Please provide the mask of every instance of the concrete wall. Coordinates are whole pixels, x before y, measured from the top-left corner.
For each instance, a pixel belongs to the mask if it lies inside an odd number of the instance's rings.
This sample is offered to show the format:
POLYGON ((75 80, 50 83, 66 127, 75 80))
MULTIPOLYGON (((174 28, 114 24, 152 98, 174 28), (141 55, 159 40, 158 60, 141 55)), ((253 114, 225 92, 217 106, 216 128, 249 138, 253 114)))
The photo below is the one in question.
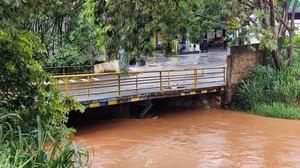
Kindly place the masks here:
POLYGON ((99 64, 94 65, 94 72, 97 73, 112 72, 120 72, 119 60, 113 60, 115 61, 101 63, 99 64))
POLYGON ((236 91, 236 87, 240 82, 242 80, 248 77, 249 71, 252 67, 258 64, 262 64, 263 62, 263 57, 261 53, 258 49, 259 45, 255 44, 251 46, 257 50, 253 50, 248 46, 235 46, 230 48, 229 56, 227 58, 227 72, 226 91, 225 100, 224 104, 230 104, 234 95, 235 95, 236 91))

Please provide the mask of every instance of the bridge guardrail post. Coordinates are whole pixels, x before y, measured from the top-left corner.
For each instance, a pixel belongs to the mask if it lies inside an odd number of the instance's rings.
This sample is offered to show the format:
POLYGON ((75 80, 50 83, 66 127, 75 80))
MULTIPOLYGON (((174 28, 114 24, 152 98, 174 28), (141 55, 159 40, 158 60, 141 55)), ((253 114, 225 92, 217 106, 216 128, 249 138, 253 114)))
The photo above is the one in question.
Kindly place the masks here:
POLYGON ((88 76, 88 96, 90 96, 90 78, 92 77, 88 76))
MULTIPOLYGON (((62 75, 54 76, 54 78, 59 80, 59 89, 63 92, 66 97, 71 96, 77 97, 80 96, 88 96, 95 95, 114 94, 114 97, 122 97, 122 92, 136 92, 147 89, 151 91, 159 92, 162 94, 166 94, 171 93, 173 88, 169 89, 163 88, 169 86, 174 82, 179 84, 176 85, 182 85, 197 89, 198 85, 206 84, 208 85, 212 83, 222 87, 226 84, 227 72, 227 68, 223 66, 223 67, 195 68, 178 69, 160 70, 140 71, 134 72, 130 72, 130 77, 123 78, 122 73, 93 74, 84 74, 62 75), (101 80, 98 77, 103 77, 107 83, 101 80), (159 86, 158 86, 157 80, 159 80, 159 86), (141 74, 148 74, 145 76, 141 74), (98 76, 95 78, 93 77, 98 76), (207 81, 205 80, 210 79, 207 81), (217 80, 210 80, 215 79, 217 80)), ((64 72, 67 74, 69 72, 64 72)), ((141 93, 146 93, 142 91, 141 93)), ((63 70, 66 71, 67 69, 63 70)))
POLYGON ((163 93, 163 89, 162 78, 162 72, 160 70, 159 74, 160 72, 160 92, 163 93))
POLYGON ((168 72, 168 88, 170 88, 170 72, 168 72))
POLYGON ((226 84, 226 69, 227 68, 223 67, 223 76, 224 84, 226 84))
POLYGON ((197 71, 199 70, 195 69, 194 70, 194 88, 197 89, 197 77, 198 79, 197 75, 197 71))
POLYGON ((120 74, 118 74, 118 97, 121 97, 121 83, 120 74))
POLYGON ((136 91, 138 91, 138 74, 136 74, 136 91))

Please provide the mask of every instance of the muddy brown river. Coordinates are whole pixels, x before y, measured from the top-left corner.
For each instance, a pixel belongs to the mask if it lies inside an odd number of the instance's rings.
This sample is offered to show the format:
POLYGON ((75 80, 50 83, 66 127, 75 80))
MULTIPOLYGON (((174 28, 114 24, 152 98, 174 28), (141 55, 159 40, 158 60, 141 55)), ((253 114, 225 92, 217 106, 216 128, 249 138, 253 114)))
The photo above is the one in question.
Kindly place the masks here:
POLYGON ((170 109, 168 112, 146 117, 146 119, 138 120, 133 119, 125 120, 115 120, 103 121, 87 125, 79 129, 74 139, 79 144, 87 146, 92 153, 92 162, 94 168, 201 168, 236 167, 249 168, 268 167, 272 168, 281 167, 300 167, 300 122, 287 120, 274 119, 221 110, 206 110, 170 109))

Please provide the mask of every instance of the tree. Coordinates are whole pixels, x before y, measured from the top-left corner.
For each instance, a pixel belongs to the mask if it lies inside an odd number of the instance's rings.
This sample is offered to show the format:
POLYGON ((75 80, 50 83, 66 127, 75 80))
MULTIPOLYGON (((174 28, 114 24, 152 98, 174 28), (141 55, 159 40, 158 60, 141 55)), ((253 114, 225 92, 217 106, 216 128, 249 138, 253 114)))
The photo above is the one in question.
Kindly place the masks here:
POLYGON ((199 13, 198 17, 199 16, 206 20, 207 20, 223 24, 225 25, 227 30, 234 31, 245 28, 246 36, 244 36, 244 39, 247 43, 251 37, 255 37, 261 41, 261 47, 268 50, 271 54, 275 65, 277 69, 280 69, 280 61, 282 57, 282 47, 284 40, 286 36, 286 30, 289 34, 289 44, 287 57, 289 60, 289 67, 292 63, 294 46, 293 47, 294 35, 294 19, 296 8, 297 8, 298 0, 295 0, 291 10, 290 7, 293 1, 289 0, 237 0, 223 1, 225 0, 217 1, 202 1, 209 6, 216 6, 221 9, 216 11, 220 11, 217 15, 212 12, 212 16, 207 17, 206 13, 211 13, 210 8, 201 8, 206 12, 199 13), (289 12, 291 12, 291 18, 289 18, 289 12))
POLYGON ((223 17, 225 13, 224 10, 224 4, 228 1, 220 0, 214 0, 208 1, 198 0, 196 1, 195 1, 193 6, 194 6, 193 10, 194 10, 196 22, 199 23, 198 28, 201 32, 206 34, 210 29, 225 29, 226 22, 225 24, 223 17))
POLYGON ((80 14, 83 8, 83 4, 84 0, 67 0, 63 1, 55 0, 32 0, 28 1, 16 0, 14 1, 8 1, 2 5, 4 11, 2 14, 2 21, 3 25, 0 25, 2 28, 7 30, 11 29, 23 29, 32 32, 40 38, 42 43, 46 45, 47 53, 42 56, 44 57, 36 58, 42 63, 47 62, 47 59, 51 57, 62 49, 67 50, 64 45, 74 46, 73 49, 78 49, 77 52, 84 56, 88 60, 92 60, 96 57, 101 55, 101 53, 96 45, 98 39, 97 35, 93 30, 93 25, 87 24, 85 20, 81 19, 80 14), (17 8, 17 11, 15 7, 21 5, 24 10, 17 8))
MULTIPOLYGON (((295 18, 296 10, 298 6, 298 0, 295 0, 292 8, 291 15, 291 21, 290 26, 286 23, 288 23, 288 19, 287 12, 288 7, 284 7, 282 12, 285 14, 283 14, 284 18, 280 19, 280 20, 285 28, 286 28, 289 33, 289 46, 288 50, 289 66, 293 65, 292 64, 294 52, 294 45, 295 27, 295 18)), ((289 5, 286 1, 284 5, 289 6, 289 5)))
MULTIPOLYGON (((291 0, 285 0, 277 1, 273 0, 263 1, 260 0, 255 2, 247 1, 245 4, 248 9, 255 12, 255 19, 250 20, 250 22, 255 23, 259 22, 261 24, 260 28, 264 31, 271 31, 273 35, 268 38, 273 41, 275 48, 270 48, 271 52, 276 68, 280 70, 280 65, 281 51, 284 39, 286 35, 287 30, 289 34, 289 44, 287 57, 289 61, 288 65, 291 66, 293 57, 294 47, 293 42, 294 44, 294 28, 295 24, 294 24, 296 8, 297 8, 298 0, 295 0, 295 2, 291 12, 291 19, 290 17, 291 22, 289 24, 289 14, 290 10, 291 0)), ((258 24, 254 24, 255 26, 258 24)))
POLYGON ((108 60, 119 59, 119 48, 125 48, 125 56, 127 60, 151 53, 153 49, 151 40, 158 30, 164 37, 164 43, 166 54, 170 54, 170 50, 173 40, 181 39, 185 37, 188 31, 180 31, 183 30, 188 30, 187 27, 192 15, 191 1, 175 0, 177 1, 169 0, 159 1, 149 0, 151 1, 141 0, 134 1, 128 0, 123 1, 111 0, 107 1, 101 0, 88 0, 85 4, 86 9, 83 13, 86 19, 98 25, 97 31, 100 38, 98 43, 102 50, 106 55, 108 60))
POLYGON ((8 113, 15 113, 19 115, 23 118, 24 122, 14 123, 23 127, 28 131, 32 130, 31 128, 36 126, 36 119, 38 115, 41 116, 42 124, 50 130, 54 134, 58 136, 69 136, 75 130, 67 128, 65 124, 68 118, 67 115, 71 109, 78 109, 83 111, 83 107, 73 99, 63 97, 54 84, 57 83, 51 78, 49 74, 45 73, 37 60, 34 59, 46 53, 45 45, 41 42, 39 37, 25 29, 23 23, 27 20, 21 16, 16 18, 17 14, 31 12, 31 10, 37 10, 38 6, 34 6, 37 1, 33 3, 29 2, 21 6, 8 4, 0 5, 0 11, 2 11, 0 19, 0 54, 1 58, 0 63, 0 103, 1 111, 5 111, 8 113), (33 6, 36 7, 34 9, 30 8, 33 6))

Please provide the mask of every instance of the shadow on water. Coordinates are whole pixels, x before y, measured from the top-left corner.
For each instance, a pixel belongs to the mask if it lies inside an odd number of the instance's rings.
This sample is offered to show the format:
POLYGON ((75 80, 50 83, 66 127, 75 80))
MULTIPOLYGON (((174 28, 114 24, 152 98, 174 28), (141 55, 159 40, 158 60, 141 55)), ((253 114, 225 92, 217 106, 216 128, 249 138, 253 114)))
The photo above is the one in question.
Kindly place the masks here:
MULTIPOLYGON (((107 123, 105 122, 120 119, 125 120, 125 118, 120 117, 120 111, 119 113, 120 105, 116 105, 114 106, 109 106, 94 108, 86 109, 85 113, 81 113, 76 111, 72 111, 69 116, 69 120, 67 124, 70 127, 78 128, 83 127, 90 125, 102 123, 107 123)), ((180 113, 191 112, 192 108, 186 108, 180 107, 168 106, 168 99, 161 99, 157 100, 152 100, 153 105, 149 111, 147 113, 141 120, 146 119, 157 119, 161 117, 165 117, 169 115, 177 115, 180 113)), ((145 107, 133 103, 129 105, 130 117, 127 119, 138 119, 138 117, 145 107)))

